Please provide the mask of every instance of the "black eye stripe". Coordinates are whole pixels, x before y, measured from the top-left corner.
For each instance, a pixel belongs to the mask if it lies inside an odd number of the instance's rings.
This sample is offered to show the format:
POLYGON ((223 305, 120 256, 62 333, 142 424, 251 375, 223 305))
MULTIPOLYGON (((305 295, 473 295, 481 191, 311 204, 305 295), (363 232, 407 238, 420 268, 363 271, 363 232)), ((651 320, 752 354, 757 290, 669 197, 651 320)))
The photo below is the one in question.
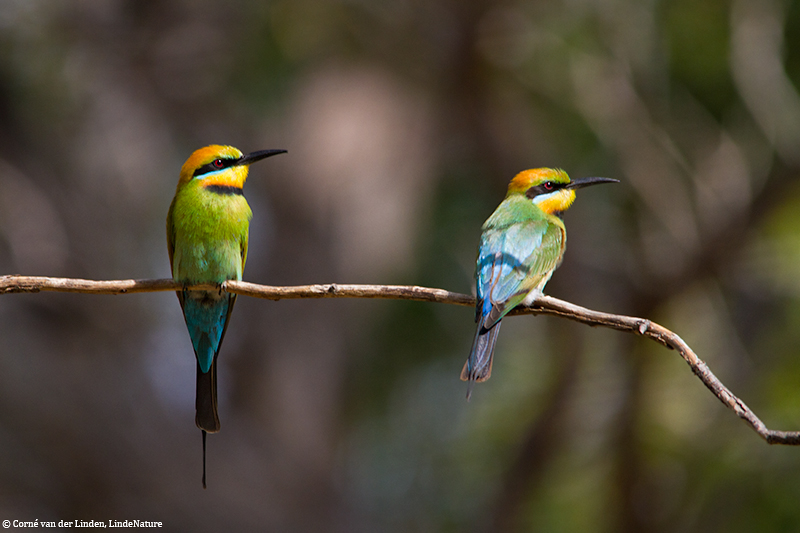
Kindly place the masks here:
POLYGON ((549 181, 546 182, 541 184, 530 188, 526 190, 525 195, 530 199, 532 199, 539 195, 548 194, 563 188, 569 184, 564 183, 560 183, 549 181))
POLYGON ((192 176, 195 177, 211 172, 219 171, 219 170, 233 166, 239 159, 233 158, 218 158, 196 169, 192 176))

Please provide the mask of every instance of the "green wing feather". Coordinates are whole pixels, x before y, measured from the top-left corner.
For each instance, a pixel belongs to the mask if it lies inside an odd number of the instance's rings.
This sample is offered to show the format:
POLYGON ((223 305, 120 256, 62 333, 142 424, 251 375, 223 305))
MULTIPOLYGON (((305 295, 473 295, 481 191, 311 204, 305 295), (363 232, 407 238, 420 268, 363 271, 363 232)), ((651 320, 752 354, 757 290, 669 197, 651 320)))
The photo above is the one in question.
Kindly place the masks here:
POLYGON ((533 289, 542 289, 560 262, 564 252, 566 237, 563 224, 543 217, 513 223, 501 228, 489 228, 484 232, 478 266, 478 296, 481 301, 477 312, 484 317, 483 327, 488 330, 512 309, 523 301, 533 289))

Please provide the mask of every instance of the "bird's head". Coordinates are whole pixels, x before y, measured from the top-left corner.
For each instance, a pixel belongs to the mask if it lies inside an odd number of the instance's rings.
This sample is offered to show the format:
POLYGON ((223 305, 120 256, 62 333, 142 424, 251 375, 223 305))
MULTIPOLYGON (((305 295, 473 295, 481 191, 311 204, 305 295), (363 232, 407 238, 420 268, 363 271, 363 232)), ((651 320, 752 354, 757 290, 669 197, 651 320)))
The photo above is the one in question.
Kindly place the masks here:
POLYGON ((619 180, 608 178, 593 177, 571 180, 562 169, 539 168, 520 172, 509 184, 507 197, 518 194, 523 195, 532 201, 543 211, 548 214, 558 214, 568 209, 573 202, 576 195, 575 190, 587 186, 602 183, 618 182, 619 180))
POLYGON ((231 188, 241 190, 247 178, 249 165, 264 158, 286 152, 286 150, 265 150, 253 152, 245 155, 239 150, 231 146, 211 145, 196 150, 182 166, 178 188, 196 180, 204 187, 214 186, 231 188))

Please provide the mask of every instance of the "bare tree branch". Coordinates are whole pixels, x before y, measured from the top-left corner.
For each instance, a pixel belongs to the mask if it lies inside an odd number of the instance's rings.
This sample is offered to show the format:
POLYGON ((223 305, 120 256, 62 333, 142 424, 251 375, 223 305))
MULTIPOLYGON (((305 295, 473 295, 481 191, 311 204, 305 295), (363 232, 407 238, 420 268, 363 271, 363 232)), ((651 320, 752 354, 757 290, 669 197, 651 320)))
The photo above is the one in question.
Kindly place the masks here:
MULTIPOLYGON (((689 365, 693 372, 718 399, 741 418, 769 444, 800 445, 800 431, 787 432, 768 429, 762 421, 712 373, 708 367, 677 334, 662 326, 647 319, 599 312, 548 296, 541 296, 531 306, 514 309, 511 314, 542 314, 562 317, 592 326, 601 326, 642 335, 678 352, 689 365)), ((212 284, 196 285, 185 288, 223 290, 237 294, 273 300, 320 298, 364 298, 424 301, 469 306, 475 306, 475 297, 440 289, 415 286, 397 286, 342 284, 321 284, 283 287, 262 285, 247 282, 227 281, 220 287, 212 284)), ((122 294, 179 290, 184 287, 170 279, 150 280, 117 280, 99 281, 79 279, 7 275, 0 277, 0 293, 63 292, 93 294, 122 294)))

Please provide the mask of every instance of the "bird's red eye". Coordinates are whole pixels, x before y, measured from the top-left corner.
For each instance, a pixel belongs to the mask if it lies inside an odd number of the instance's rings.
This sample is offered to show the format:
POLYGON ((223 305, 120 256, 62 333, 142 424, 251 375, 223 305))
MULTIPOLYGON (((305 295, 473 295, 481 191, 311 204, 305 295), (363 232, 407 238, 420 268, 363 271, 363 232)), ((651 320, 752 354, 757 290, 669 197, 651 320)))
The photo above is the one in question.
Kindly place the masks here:
POLYGON ((222 160, 221 159, 217 159, 212 162, 212 163, 214 167, 219 169, 223 168, 224 164, 222 160))
POLYGON ((543 184, 544 189, 549 191, 552 190, 553 190, 554 186, 552 182, 550 181, 548 181, 543 184))

